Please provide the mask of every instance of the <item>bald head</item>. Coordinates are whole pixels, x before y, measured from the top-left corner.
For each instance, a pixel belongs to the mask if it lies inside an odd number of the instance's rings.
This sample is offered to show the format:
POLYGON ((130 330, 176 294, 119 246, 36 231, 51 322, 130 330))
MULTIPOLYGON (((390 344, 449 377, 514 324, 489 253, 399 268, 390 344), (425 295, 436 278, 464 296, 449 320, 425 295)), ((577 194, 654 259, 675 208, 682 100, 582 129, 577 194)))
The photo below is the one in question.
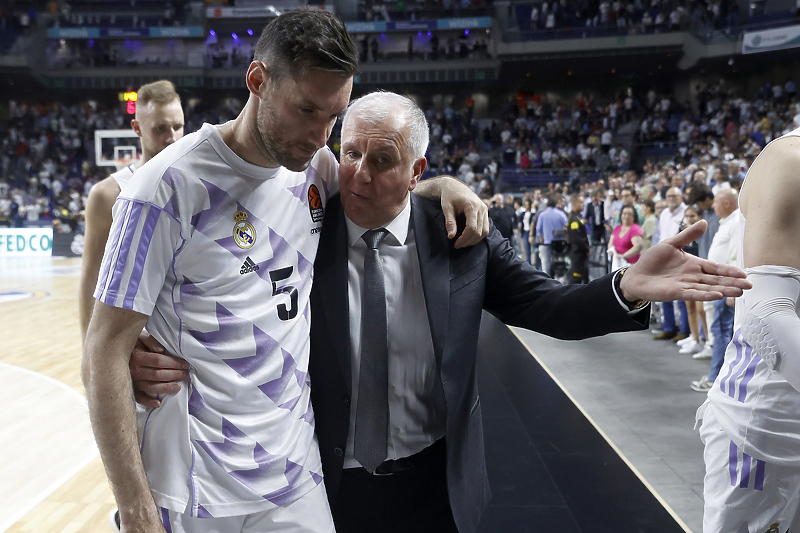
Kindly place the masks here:
POLYGON ((718 192, 714 199, 712 206, 716 214, 721 218, 726 218, 738 208, 738 192, 734 189, 730 188, 718 192))

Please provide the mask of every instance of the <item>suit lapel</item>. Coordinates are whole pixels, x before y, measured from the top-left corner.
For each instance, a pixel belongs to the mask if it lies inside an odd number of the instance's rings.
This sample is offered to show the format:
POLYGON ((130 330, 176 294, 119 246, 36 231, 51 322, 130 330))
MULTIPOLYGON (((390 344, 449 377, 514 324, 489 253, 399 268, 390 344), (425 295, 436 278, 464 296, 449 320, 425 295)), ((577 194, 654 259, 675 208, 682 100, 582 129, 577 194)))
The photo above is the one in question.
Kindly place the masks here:
POLYGON ((326 334, 331 344, 331 349, 335 353, 349 392, 351 392, 351 373, 348 283, 347 230, 338 195, 328 202, 328 207, 321 236, 315 269, 315 283, 318 287, 324 314, 329 329, 326 334))
POLYGON ((450 250, 444 223, 444 217, 440 210, 435 210, 411 193, 412 210, 411 217, 414 229, 423 288, 434 349, 438 363, 441 364, 447 333, 447 318, 449 314, 450 270, 449 254, 450 250))

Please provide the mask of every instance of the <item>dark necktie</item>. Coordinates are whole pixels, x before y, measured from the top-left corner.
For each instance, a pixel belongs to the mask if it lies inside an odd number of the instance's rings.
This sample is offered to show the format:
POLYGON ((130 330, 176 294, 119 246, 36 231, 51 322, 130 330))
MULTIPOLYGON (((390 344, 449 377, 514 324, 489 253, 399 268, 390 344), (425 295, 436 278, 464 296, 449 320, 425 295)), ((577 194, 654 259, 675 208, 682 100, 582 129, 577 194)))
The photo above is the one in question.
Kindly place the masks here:
POLYGON ((365 469, 372 472, 384 461, 387 455, 388 415, 388 350, 386 304, 383 269, 378 251, 378 246, 388 232, 383 228, 366 231, 362 236, 368 247, 364 264, 364 281, 361 311, 361 353, 354 444, 354 456, 365 469))

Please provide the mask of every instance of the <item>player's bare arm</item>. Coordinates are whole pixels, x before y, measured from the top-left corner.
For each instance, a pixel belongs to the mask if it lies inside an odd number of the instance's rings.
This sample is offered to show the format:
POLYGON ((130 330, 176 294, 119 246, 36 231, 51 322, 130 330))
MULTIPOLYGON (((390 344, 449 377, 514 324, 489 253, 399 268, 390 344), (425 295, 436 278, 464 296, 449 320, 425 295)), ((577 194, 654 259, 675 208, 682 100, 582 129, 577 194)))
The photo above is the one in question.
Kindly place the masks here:
POLYGON ((468 247, 478 243, 488 235, 489 229, 488 207, 468 186, 455 178, 444 175, 418 182, 414 192, 420 196, 431 199, 440 199, 449 239, 457 236, 456 214, 464 214, 466 219, 466 227, 455 243, 456 248, 468 247))
POLYGON ((121 189, 113 178, 108 177, 92 187, 88 195, 85 218, 85 235, 79 291, 79 316, 82 338, 85 339, 95 300, 93 296, 97 281, 106 243, 112 222, 112 207, 121 189))
POLYGON ((800 269, 800 247, 797 240, 800 235, 800 154, 800 138, 793 136, 777 140, 769 145, 753 164, 741 193, 739 201, 741 210, 746 220, 744 239, 744 267, 749 268, 761 265, 779 265, 800 269))
POLYGON ((98 302, 87 331, 82 364, 82 375, 87 394, 91 422, 96 441, 116 500, 119 506, 123 532, 165 533, 149 488, 138 445, 135 413, 129 368, 129 356, 147 319, 145 315, 133 311, 117 308, 98 302))

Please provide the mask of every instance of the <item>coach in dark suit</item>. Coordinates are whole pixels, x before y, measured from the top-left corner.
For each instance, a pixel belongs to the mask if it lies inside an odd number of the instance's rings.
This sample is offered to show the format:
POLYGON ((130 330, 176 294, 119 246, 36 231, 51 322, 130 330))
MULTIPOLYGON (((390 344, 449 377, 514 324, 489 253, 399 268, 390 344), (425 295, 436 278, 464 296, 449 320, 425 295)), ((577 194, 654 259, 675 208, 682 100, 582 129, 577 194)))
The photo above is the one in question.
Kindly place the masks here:
POLYGON ((563 286, 521 260, 494 227, 486 240, 471 248, 457 249, 447 238, 442 210, 434 203, 410 194, 425 167, 427 130, 423 113, 409 100, 391 93, 372 93, 352 103, 343 123, 339 179, 341 194, 328 201, 317 258, 312 296, 311 354, 309 372, 325 481, 338 532, 474 532, 490 495, 485 465, 480 402, 476 379, 476 354, 481 313, 484 308, 505 322, 564 339, 576 339, 646 327, 650 309, 622 297, 618 273, 610 274, 584 286, 563 286), (363 468, 355 452, 361 416, 357 406, 364 366, 366 340, 362 312, 367 246, 362 240, 375 227, 387 235, 377 248, 383 263, 387 306, 389 415, 386 460, 376 467, 363 468), (587 307, 594 310, 593 320, 577 326, 574 315, 587 307), (402 301, 417 304, 404 314, 402 301))
MULTIPOLYGON (((507 322, 560 338, 573 339, 645 327, 649 313, 638 299, 710 298, 741 294, 741 290, 704 283, 736 285, 740 280, 719 279, 716 273, 745 275, 733 267, 717 266, 679 251, 685 243, 703 233, 703 222, 645 254, 627 274, 613 273, 586 285, 562 286, 518 258, 506 240, 493 228, 486 240, 471 248, 458 249, 448 240, 441 208, 410 193, 424 170, 428 131, 423 112, 410 100, 391 93, 373 93, 353 102, 343 122, 339 177, 341 194, 328 199, 316 262, 312 303, 310 375, 312 400, 328 495, 338 533, 473 533, 490 496, 484 459, 482 418, 476 379, 476 350, 482 308, 507 322), (574 314, 589 307, 597 311, 592 322, 575 327, 574 314), (377 376, 374 353, 381 344, 383 376, 377 376), (375 298, 375 268, 380 271, 381 298, 375 298), (378 383, 385 388, 382 396, 373 394, 378 383), (383 430, 364 432, 381 425, 374 422, 382 419, 383 430), (376 326, 375 316, 383 315, 383 326, 376 326), (381 309, 370 308, 379 299, 381 309)), ((143 392, 165 392, 143 386, 150 377, 139 375, 134 383, 143 392)), ((137 366, 156 366, 137 359, 137 366)))

